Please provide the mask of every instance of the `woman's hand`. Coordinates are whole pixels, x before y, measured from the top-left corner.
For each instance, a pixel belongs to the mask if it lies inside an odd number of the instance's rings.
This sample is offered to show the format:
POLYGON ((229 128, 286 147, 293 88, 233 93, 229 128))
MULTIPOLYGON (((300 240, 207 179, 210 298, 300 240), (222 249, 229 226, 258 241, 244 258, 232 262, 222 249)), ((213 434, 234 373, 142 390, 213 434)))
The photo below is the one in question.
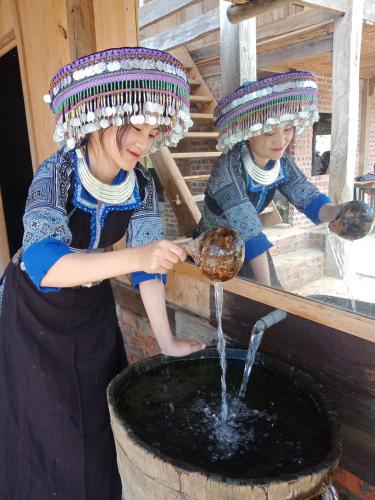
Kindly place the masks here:
POLYGON ((145 272, 150 273, 159 273, 161 274, 165 273, 173 267, 177 263, 186 259, 186 253, 183 248, 167 240, 160 240, 138 248, 140 261, 140 269, 145 272))
POLYGON ((184 339, 179 340, 175 338, 170 338, 168 344, 160 346, 163 354, 176 357, 189 355, 195 352, 201 351, 207 346, 191 339, 187 340, 182 340, 184 339))

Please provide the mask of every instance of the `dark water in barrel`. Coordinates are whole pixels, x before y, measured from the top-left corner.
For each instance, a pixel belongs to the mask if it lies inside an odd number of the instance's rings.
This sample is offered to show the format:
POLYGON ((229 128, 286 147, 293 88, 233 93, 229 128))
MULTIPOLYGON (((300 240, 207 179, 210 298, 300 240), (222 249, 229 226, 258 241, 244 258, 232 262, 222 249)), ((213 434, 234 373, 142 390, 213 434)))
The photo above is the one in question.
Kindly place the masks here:
MULTIPOLYGON (((257 360, 248 384, 247 391, 234 422, 229 422, 225 429, 217 425, 221 411, 221 386, 220 381, 221 369, 218 359, 207 358, 187 362, 177 361, 139 375, 119 393, 117 407, 120 417, 124 418, 140 438, 149 445, 170 458, 177 459, 210 472, 218 473, 231 478, 273 478, 286 473, 296 473, 319 462, 329 451, 330 437, 325 418, 316 405, 312 396, 295 386, 293 382, 263 366, 257 360)), ((228 359, 227 382, 229 398, 237 397, 243 374, 244 364, 242 360, 228 359)))

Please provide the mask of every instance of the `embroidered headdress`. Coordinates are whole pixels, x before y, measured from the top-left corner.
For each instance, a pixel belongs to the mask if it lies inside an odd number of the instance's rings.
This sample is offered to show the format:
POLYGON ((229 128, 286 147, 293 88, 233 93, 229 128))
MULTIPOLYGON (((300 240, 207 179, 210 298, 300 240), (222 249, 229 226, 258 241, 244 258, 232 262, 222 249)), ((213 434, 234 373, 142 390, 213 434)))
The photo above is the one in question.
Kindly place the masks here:
POLYGON ((218 151, 227 152, 238 142, 267 132, 276 126, 280 126, 289 121, 296 127, 296 132, 299 133, 319 119, 317 100, 317 84, 312 74, 308 72, 291 72, 273 76, 259 81, 246 83, 217 103, 214 113, 214 122, 219 131, 219 138, 217 146, 218 151))
POLYGON ((95 53, 81 58, 61 68, 52 79, 49 92, 44 98, 55 115, 56 125, 54 141, 71 149, 89 133, 113 125, 120 126, 128 123, 158 125, 161 132, 154 141, 152 152, 164 145, 175 146, 191 125, 189 109, 189 86, 186 72, 179 60, 164 52, 151 49, 137 47, 135 48, 115 48, 95 53))

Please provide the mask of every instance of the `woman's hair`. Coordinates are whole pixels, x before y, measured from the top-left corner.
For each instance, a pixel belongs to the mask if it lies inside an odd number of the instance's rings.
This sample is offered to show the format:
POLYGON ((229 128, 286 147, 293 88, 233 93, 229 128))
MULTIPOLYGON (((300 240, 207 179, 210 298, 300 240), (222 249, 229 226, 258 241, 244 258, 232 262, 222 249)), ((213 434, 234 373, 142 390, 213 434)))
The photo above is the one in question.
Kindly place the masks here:
MULTIPOLYGON (((116 133, 116 144, 120 152, 122 150, 126 141, 126 139, 128 135, 130 127, 130 124, 124 124, 126 125, 119 126, 116 133)), ((99 134, 99 138, 101 146, 103 147, 103 139, 107 129, 100 128, 98 132, 99 134)))

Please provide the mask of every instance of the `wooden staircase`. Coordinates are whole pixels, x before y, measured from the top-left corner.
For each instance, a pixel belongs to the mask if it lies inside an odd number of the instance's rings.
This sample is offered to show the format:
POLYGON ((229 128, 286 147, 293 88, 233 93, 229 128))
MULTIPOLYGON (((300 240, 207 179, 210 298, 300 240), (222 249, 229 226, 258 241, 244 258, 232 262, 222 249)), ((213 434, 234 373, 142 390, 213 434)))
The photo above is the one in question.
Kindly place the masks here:
MULTIPOLYGON (((202 216, 198 204, 204 200, 204 191, 210 174, 201 172, 203 166, 198 167, 194 165, 194 160, 203 159, 211 163, 204 170, 210 172, 217 160, 222 154, 216 150, 217 139, 219 135, 213 124, 213 112, 217 102, 203 78, 189 53, 185 47, 182 46, 170 52, 183 63, 187 71, 191 88, 190 103, 191 118, 195 124, 180 142, 176 148, 171 149, 164 147, 152 155, 152 162, 178 223, 180 235, 190 236, 202 216)), ((266 225, 275 224, 281 222, 281 218, 273 202, 262 213, 262 223, 266 225)))

